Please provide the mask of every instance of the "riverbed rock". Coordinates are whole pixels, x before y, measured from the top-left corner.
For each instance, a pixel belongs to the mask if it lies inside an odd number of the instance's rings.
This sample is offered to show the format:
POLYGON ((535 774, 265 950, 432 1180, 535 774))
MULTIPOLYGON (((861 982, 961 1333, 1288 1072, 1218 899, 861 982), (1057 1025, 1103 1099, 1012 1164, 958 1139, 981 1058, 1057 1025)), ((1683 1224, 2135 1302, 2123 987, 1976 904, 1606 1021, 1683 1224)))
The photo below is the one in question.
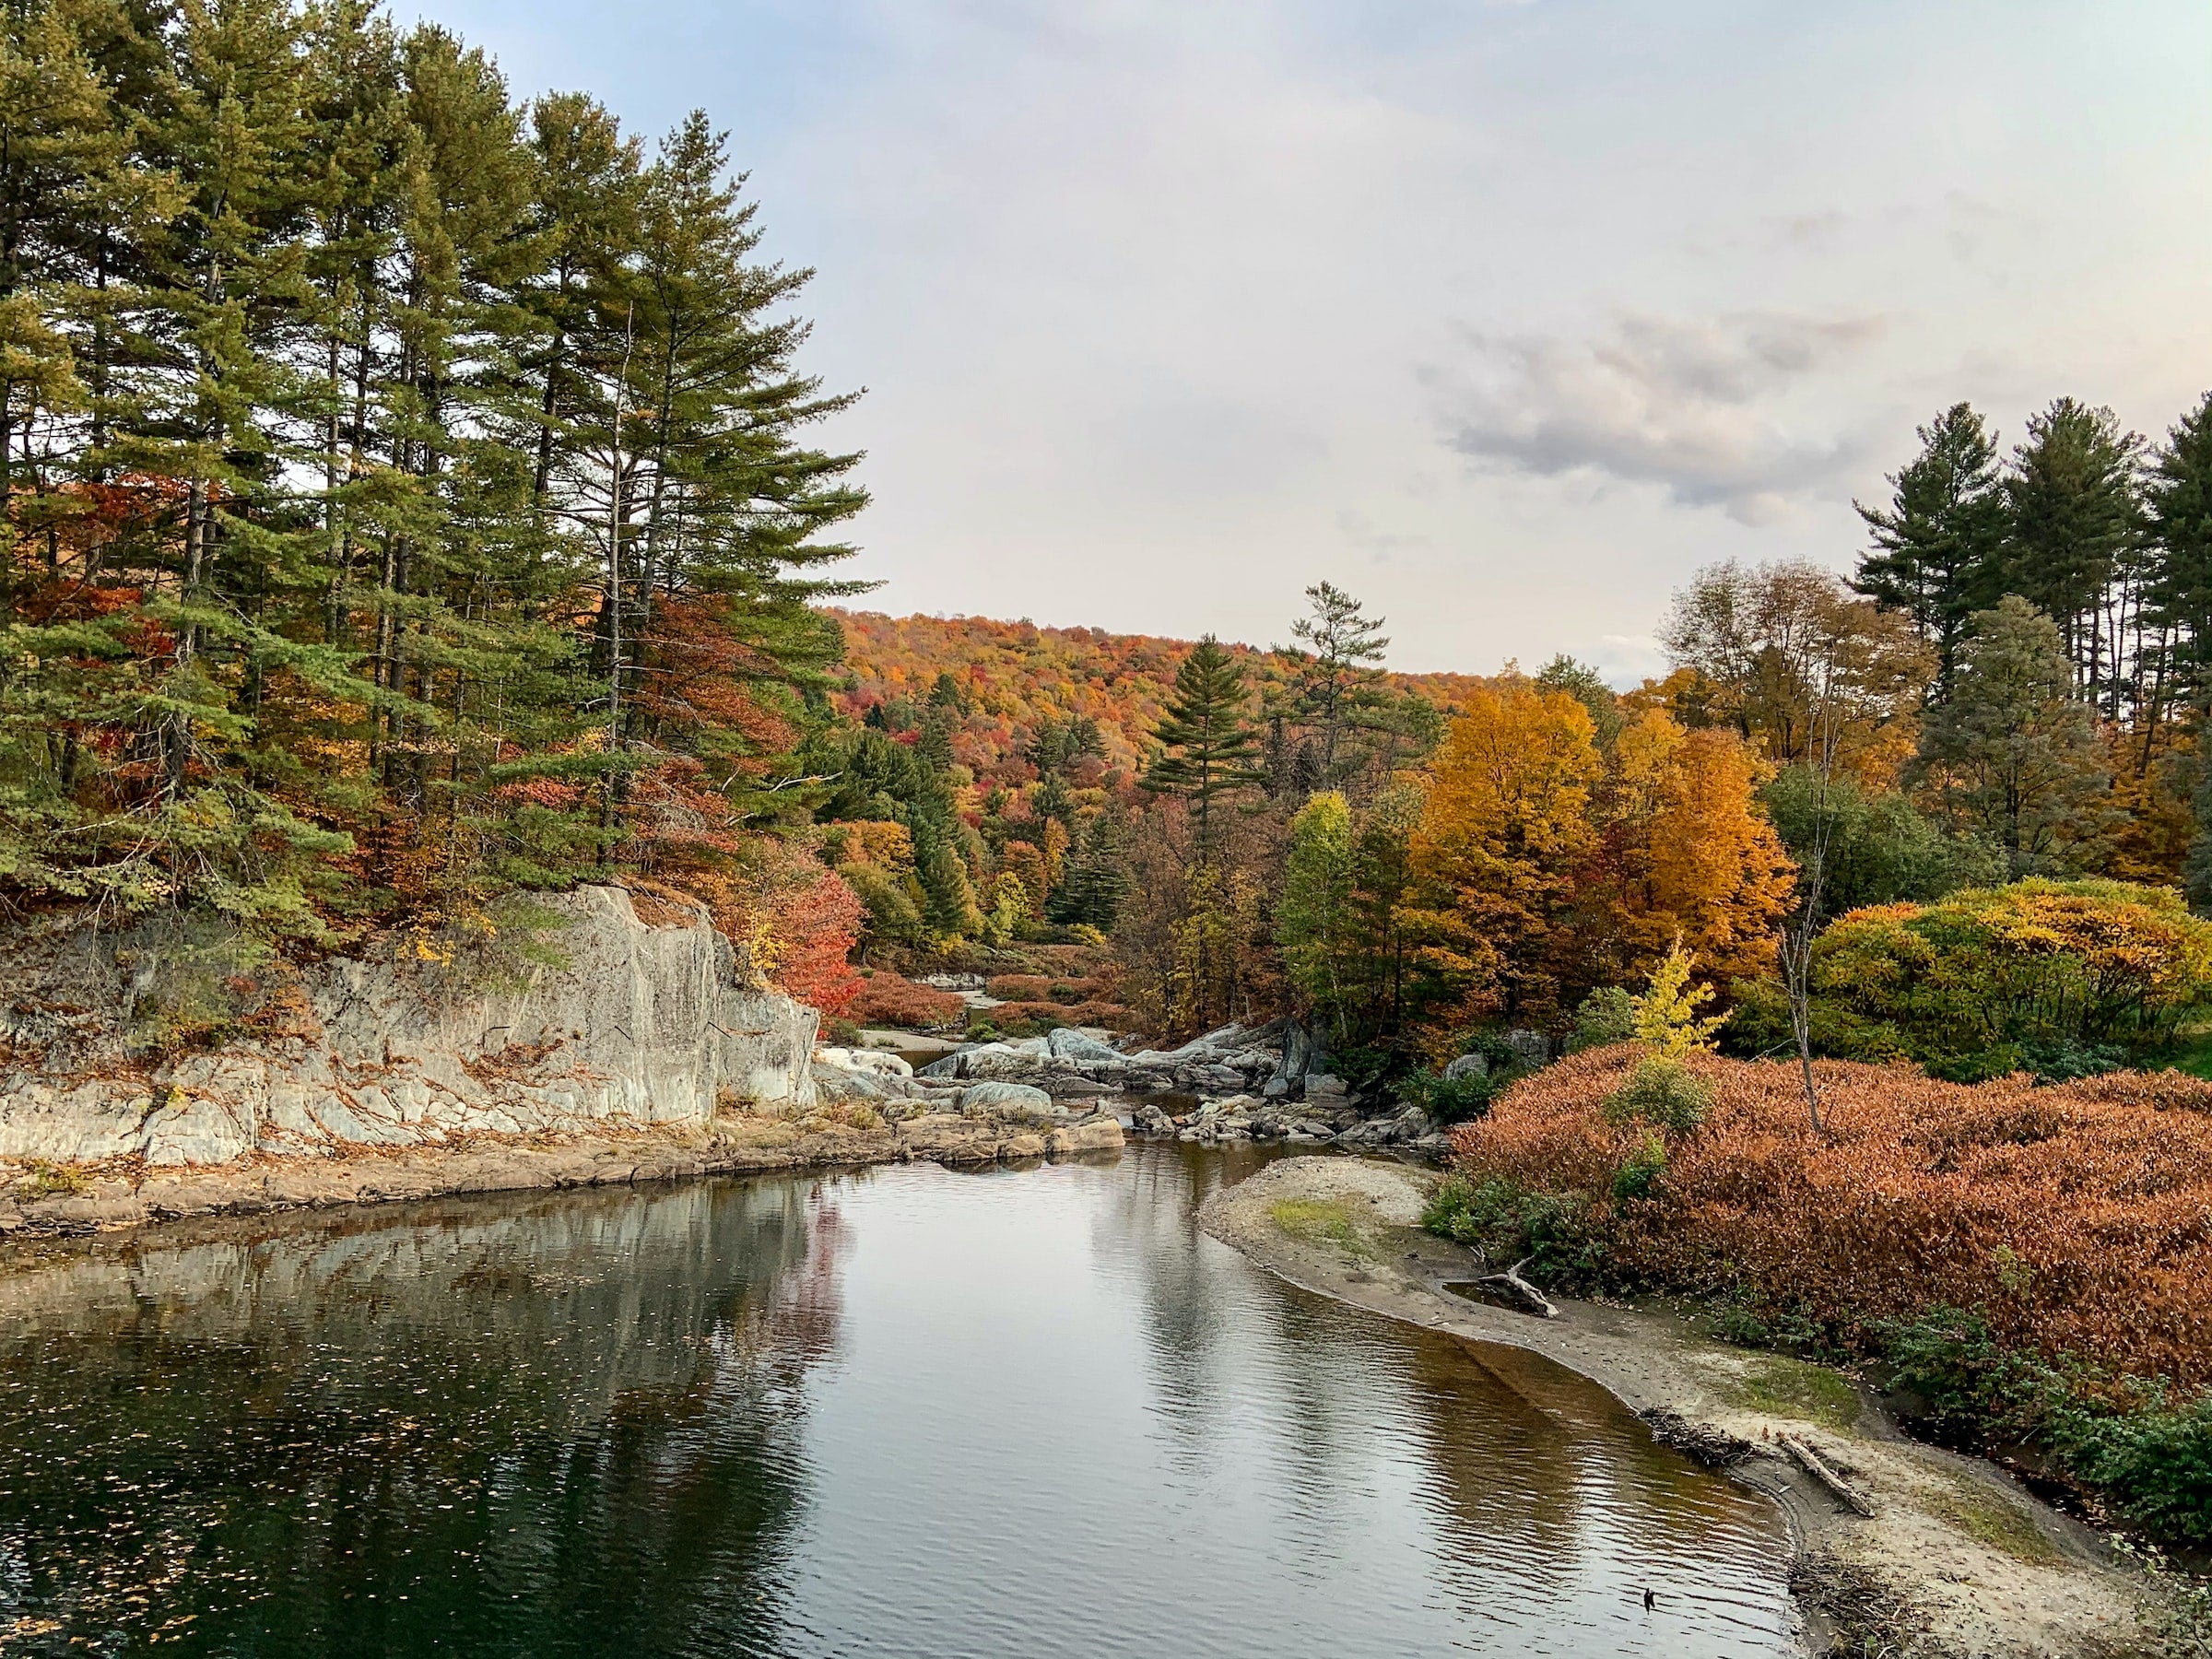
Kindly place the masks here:
POLYGON ((1488 1075, 1489 1064, 1486 1056, 1478 1053, 1460 1055, 1446 1064, 1441 1075, 1447 1081, 1455 1081, 1466 1077, 1484 1077, 1488 1075))
POLYGON ((900 1055, 880 1050, 826 1046, 814 1050, 813 1059, 817 1065, 826 1065, 843 1071, 880 1076, 910 1077, 913 1075, 912 1065, 900 1055))
POLYGON ((1165 1111, 1155 1102, 1142 1102, 1132 1112, 1132 1124, 1138 1132, 1150 1135, 1168 1135, 1175 1133, 1175 1125, 1165 1111))
POLYGON ((962 1116, 987 1115, 1018 1123, 1052 1123, 1063 1121, 1069 1115, 1067 1110, 1044 1090, 1029 1085, 1000 1081, 982 1081, 962 1089, 958 1100, 962 1116))
POLYGON ((1348 1087, 1343 1078, 1328 1074, 1310 1074, 1305 1080, 1304 1098, 1310 1106, 1322 1110, 1343 1107, 1348 1100, 1348 1087))
POLYGON ((1047 1040, 1051 1054, 1059 1059, 1120 1066, 1125 1065, 1124 1056, 1105 1043, 1071 1028, 1060 1028, 1049 1033, 1047 1040))
POLYGON ((223 1163, 254 1152, 332 1154, 354 1147, 439 1146, 457 1134, 574 1130, 611 1118, 643 1123, 707 1122, 725 1100, 796 1111, 814 1104, 816 1011, 745 982, 734 949, 700 912, 641 917, 626 889, 601 885, 536 900, 559 919, 543 940, 562 960, 478 981, 392 948, 266 972, 282 984, 281 1015, 247 1040, 171 1056, 134 1046, 180 958, 157 920, 100 933, 87 915, 32 917, 0 929, 0 1032, 11 1062, 0 1077, 0 1156, 73 1162, 138 1154, 156 1166, 223 1163))

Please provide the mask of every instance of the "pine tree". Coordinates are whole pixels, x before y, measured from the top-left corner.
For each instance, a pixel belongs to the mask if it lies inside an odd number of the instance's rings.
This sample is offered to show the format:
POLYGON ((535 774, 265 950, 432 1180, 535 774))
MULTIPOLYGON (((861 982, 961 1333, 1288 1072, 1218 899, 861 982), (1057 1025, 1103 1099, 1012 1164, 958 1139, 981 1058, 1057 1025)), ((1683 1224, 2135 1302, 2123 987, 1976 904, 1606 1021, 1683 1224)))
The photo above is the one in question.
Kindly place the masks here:
POLYGON ((2078 685, 2117 717, 2124 688, 2122 635, 2129 626, 2127 583, 2134 576, 2139 528, 2136 480, 2141 439, 2122 431, 2112 412, 2063 397, 2028 422, 2029 440, 2017 447, 2004 485, 2009 522, 1997 589, 2024 596, 2059 625, 2078 685))
POLYGON ((1390 640, 1380 632, 1385 619, 1365 616, 1362 602, 1324 581, 1305 589, 1310 614, 1292 622, 1291 632, 1300 645, 1278 650, 1292 665, 1283 717, 1311 734, 1311 761, 1295 766, 1289 777, 1273 779, 1277 793, 1301 796, 1315 788, 1336 788, 1354 763, 1344 748, 1350 735, 1376 725, 1382 662, 1390 640))
MULTIPOLYGON (((516 887, 555 887, 611 864, 685 875, 717 903, 775 860, 745 857, 749 826, 803 816, 822 785, 777 775, 780 758, 824 716, 819 674, 841 648, 836 624, 808 607, 846 547, 828 534, 865 500, 846 479, 854 458, 809 446, 805 429, 846 406, 792 366, 806 326, 792 307, 808 275, 761 261, 761 232, 703 117, 679 127, 650 170, 602 110, 572 95, 518 109, 487 57, 434 26, 399 31, 369 1, 27 0, 0 9, 0 884, 224 916, 248 932, 317 931, 376 908, 457 919, 516 887), (610 784, 651 781, 633 812, 610 784)), ((967 849, 935 776, 915 790, 957 864, 967 849)))
POLYGON ((1100 812, 1085 825, 1079 843, 1065 862, 1060 886, 1047 903, 1045 913, 1051 921, 1065 924, 1087 924, 1102 930, 1112 928, 1128 889, 1128 877, 1124 865, 1123 838, 1119 822, 1109 812, 1100 812))
POLYGON ((1247 722, 1250 699, 1240 665, 1211 633, 1205 635, 1179 666, 1171 700, 1154 735, 1161 749, 1141 781, 1147 791, 1181 796, 1191 803, 1197 818, 1198 862, 1207 863, 1215 849, 1211 806, 1218 797, 1241 793, 1264 781, 1257 768, 1258 744, 1247 722))
POLYGON ((2171 430, 2151 460, 2144 488, 2144 513, 2148 553, 2144 609, 2146 622, 2170 642, 2169 653, 2199 719, 2212 712, 2212 394, 2208 394, 2171 430))
POLYGON ((1978 412, 1960 402, 1916 430, 1923 452, 1890 478, 1893 498, 1888 510, 1856 505, 1872 534, 1876 550, 1863 556, 1851 586, 1883 607, 1910 616, 1918 637, 1935 648, 1934 701, 1947 700, 1959 650, 1971 615, 2000 596, 1993 589, 2006 533, 2006 505, 1994 444, 1978 412))

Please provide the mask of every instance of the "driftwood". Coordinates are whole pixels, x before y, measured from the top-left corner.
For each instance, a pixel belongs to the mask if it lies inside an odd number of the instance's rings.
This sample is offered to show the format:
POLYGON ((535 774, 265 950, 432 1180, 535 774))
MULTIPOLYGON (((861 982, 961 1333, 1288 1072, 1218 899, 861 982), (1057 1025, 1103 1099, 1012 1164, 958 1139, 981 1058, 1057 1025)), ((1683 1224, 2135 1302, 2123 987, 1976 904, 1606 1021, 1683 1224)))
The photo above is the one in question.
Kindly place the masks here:
POLYGON ((1503 1285, 1521 1296, 1541 1316, 1548 1319, 1559 1317, 1558 1310, 1539 1289, 1521 1276, 1521 1271, 1533 1258, 1526 1257, 1502 1272, 1485 1275, 1477 1282, 1503 1285))
POLYGON ((1863 1518, 1872 1518, 1874 1512, 1871 1503, 1822 1459, 1812 1448, 1797 1437, 1785 1434, 1778 1437, 1780 1443, 1801 1467, 1840 1501, 1863 1518))

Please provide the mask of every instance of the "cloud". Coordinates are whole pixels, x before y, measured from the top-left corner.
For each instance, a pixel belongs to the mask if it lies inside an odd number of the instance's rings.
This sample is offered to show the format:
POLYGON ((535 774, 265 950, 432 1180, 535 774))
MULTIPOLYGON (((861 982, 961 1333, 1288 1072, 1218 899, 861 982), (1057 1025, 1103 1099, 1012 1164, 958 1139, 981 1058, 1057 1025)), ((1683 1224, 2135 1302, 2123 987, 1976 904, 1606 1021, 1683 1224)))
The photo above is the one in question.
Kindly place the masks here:
POLYGON ((1696 324, 1628 313, 1594 339, 1468 334, 1469 359, 1461 371, 1430 376, 1442 391, 1445 440, 1456 452, 1488 467, 1547 477, 1588 472, 1622 482, 1658 485, 1682 505, 1720 508, 1747 525, 1771 523, 1849 476, 1861 459, 1861 444, 1851 439, 1806 440, 1790 432, 1783 407, 1805 382, 1868 345, 1882 331, 1878 319, 1751 312, 1696 324))

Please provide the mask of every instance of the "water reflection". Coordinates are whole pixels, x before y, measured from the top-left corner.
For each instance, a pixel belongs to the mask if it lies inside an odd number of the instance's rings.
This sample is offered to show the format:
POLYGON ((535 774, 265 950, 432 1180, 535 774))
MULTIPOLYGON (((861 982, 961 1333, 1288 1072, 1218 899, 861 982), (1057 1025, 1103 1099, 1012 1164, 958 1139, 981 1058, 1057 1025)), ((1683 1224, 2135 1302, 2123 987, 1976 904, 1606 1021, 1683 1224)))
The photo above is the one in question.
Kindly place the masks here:
POLYGON ((1756 1653, 1791 1651, 1778 1522, 1751 1500, 1659 1448, 1605 1394, 1540 1361, 1395 1328, 1286 1289, 1194 1229, 1195 1196, 1242 1171, 1217 1152, 1136 1147, 1116 1164, 962 1176, 924 1166, 852 1176, 477 1200, 72 1247, 0 1278, 0 1622, 18 1650, 273 1653, 1187 1655, 1300 1653, 1756 1653), (1635 1593, 1648 1582, 1666 1598, 1648 1619, 1635 1593))

